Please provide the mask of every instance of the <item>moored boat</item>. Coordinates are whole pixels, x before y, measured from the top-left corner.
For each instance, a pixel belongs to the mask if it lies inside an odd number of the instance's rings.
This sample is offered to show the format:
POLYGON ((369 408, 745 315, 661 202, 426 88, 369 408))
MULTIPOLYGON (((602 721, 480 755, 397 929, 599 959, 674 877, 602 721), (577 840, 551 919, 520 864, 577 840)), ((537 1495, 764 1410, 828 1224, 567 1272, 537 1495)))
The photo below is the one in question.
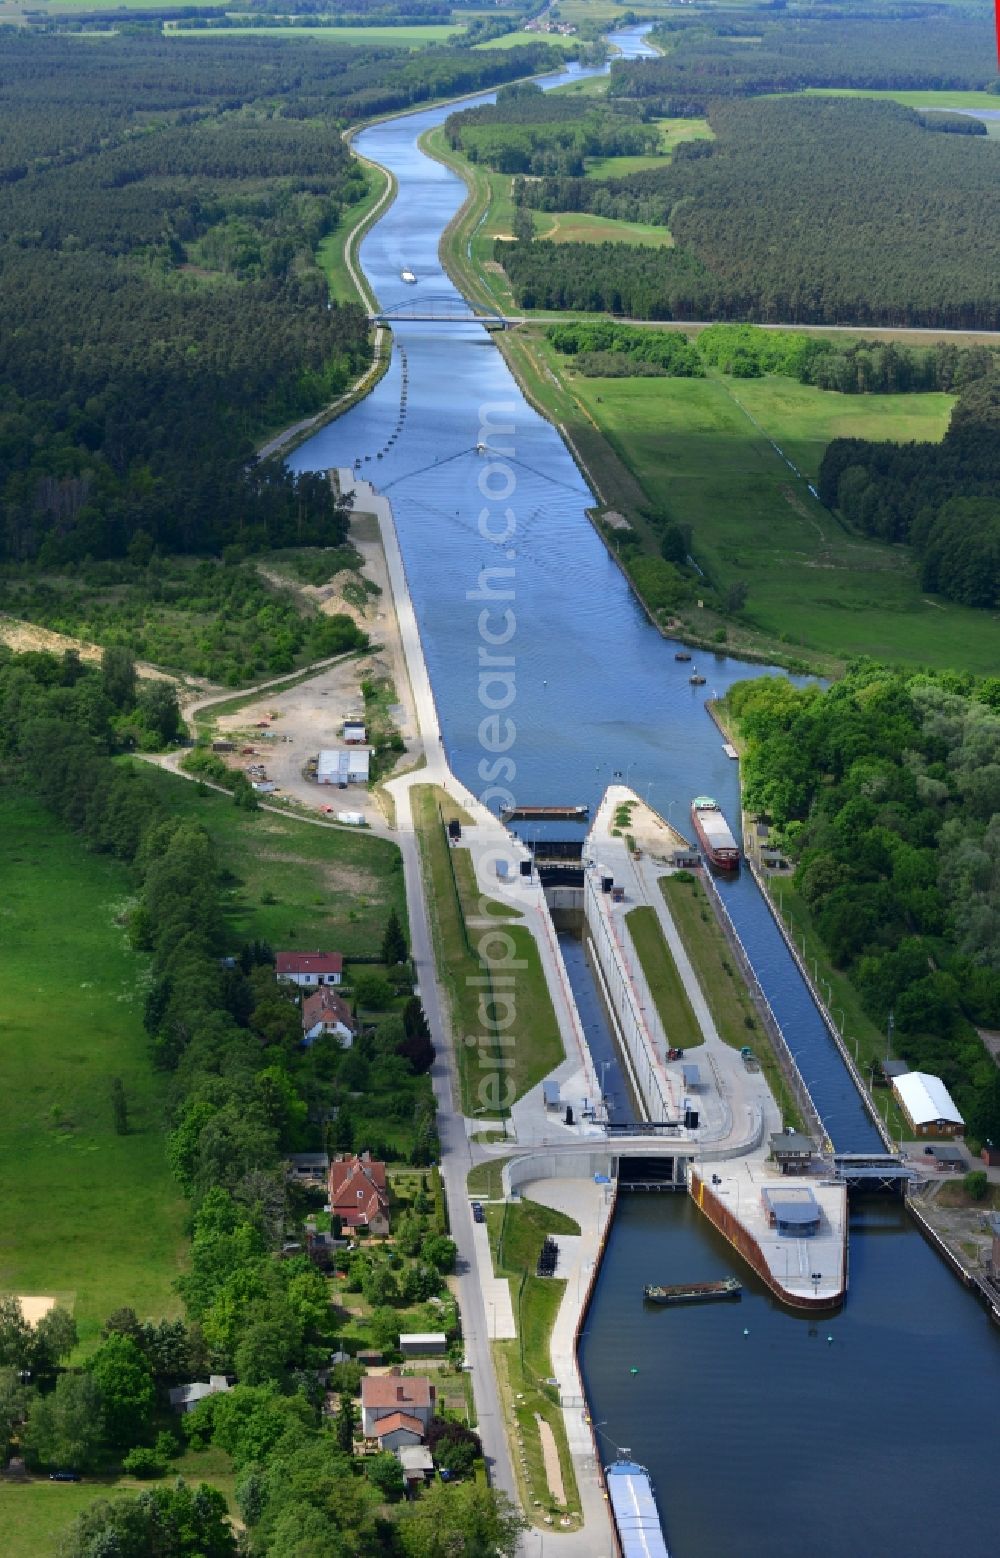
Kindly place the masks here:
POLYGON ((740 1298, 743 1286, 733 1275, 720 1280, 665 1285, 646 1285, 643 1290, 644 1299, 650 1302, 665 1305, 740 1298))
POLYGON ((404 268, 401 272, 401 278, 404 283, 411 284, 416 284, 417 279, 414 273, 408 268, 404 268))
POLYGON ((721 870, 735 870, 739 868, 740 853, 738 845, 718 804, 713 798, 700 796, 693 801, 691 809, 692 822, 698 841, 712 865, 721 870))

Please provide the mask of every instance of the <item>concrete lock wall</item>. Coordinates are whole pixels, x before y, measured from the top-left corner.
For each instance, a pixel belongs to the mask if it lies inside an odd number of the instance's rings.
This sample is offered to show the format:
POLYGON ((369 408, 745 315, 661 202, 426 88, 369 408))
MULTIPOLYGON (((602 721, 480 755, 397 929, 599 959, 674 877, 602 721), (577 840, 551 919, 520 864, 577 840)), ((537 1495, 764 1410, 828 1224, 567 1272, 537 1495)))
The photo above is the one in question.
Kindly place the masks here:
POLYGON ((611 930, 595 873, 589 871, 585 885, 585 914, 595 955, 604 978, 647 1119, 662 1121, 672 1118, 673 1110, 655 1067, 631 980, 625 967, 621 950, 611 930))
POLYGON ((611 1179, 613 1171, 613 1157, 607 1150, 581 1148, 580 1151, 551 1151, 542 1150, 514 1159, 505 1165, 503 1171, 503 1184, 505 1196, 515 1192, 523 1185, 532 1181, 549 1178, 582 1179, 593 1179, 595 1175, 604 1175, 611 1179))
POLYGON ((716 1228, 739 1253, 779 1299, 788 1307, 804 1310, 829 1311, 832 1305, 829 1297, 813 1299, 804 1295, 790 1293, 778 1282, 756 1240, 705 1182, 697 1169, 692 1169, 689 1183, 692 1196, 699 1208, 716 1228))

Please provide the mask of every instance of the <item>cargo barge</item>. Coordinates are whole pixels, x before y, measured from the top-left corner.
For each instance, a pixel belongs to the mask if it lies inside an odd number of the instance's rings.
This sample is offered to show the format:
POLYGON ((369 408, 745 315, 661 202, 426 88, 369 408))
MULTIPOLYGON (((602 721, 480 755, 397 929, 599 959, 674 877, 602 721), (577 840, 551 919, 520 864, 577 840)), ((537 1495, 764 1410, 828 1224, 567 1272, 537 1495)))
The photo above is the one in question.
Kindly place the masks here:
POLYGON ((740 1298, 743 1287, 737 1278, 730 1276, 723 1279, 699 1282, 665 1285, 646 1285, 643 1290, 644 1299, 650 1302, 665 1305, 712 1301, 740 1298))
POLYGON ((622 1558, 670 1558, 656 1506, 648 1470, 636 1462, 621 1459, 605 1468, 605 1480, 622 1558))
POLYGON ((700 845, 711 864, 721 870, 732 871, 739 869, 740 853, 738 845, 716 800, 706 796, 699 796, 692 802, 691 813, 692 823, 700 845))

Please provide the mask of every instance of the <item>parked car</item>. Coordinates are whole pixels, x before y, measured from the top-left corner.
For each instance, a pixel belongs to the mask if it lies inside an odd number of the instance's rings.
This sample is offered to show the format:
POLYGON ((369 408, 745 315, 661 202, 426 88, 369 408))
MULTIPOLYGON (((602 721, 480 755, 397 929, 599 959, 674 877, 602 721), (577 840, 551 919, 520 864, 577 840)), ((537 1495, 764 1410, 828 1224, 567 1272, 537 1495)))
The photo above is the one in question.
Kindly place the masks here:
POLYGON ((485 1214, 482 1204, 477 1200, 472 1203, 472 1214, 475 1222, 482 1223, 485 1221, 485 1214))
POLYGON ((57 1482, 70 1482, 75 1483, 81 1481, 80 1474, 72 1470, 60 1470, 49 1473, 49 1480, 57 1482))

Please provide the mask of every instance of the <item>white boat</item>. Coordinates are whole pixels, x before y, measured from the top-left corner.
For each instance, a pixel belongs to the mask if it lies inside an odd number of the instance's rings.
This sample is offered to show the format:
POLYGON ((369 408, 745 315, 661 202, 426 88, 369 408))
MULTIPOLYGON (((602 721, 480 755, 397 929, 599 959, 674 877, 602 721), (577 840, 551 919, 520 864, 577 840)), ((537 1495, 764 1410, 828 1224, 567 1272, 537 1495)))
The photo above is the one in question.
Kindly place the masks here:
POLYGON ((417 279, 414 273, 409 268, 404 268, 401 272, 401 278, 404 283, 411 284, 416 284, 417 279))

